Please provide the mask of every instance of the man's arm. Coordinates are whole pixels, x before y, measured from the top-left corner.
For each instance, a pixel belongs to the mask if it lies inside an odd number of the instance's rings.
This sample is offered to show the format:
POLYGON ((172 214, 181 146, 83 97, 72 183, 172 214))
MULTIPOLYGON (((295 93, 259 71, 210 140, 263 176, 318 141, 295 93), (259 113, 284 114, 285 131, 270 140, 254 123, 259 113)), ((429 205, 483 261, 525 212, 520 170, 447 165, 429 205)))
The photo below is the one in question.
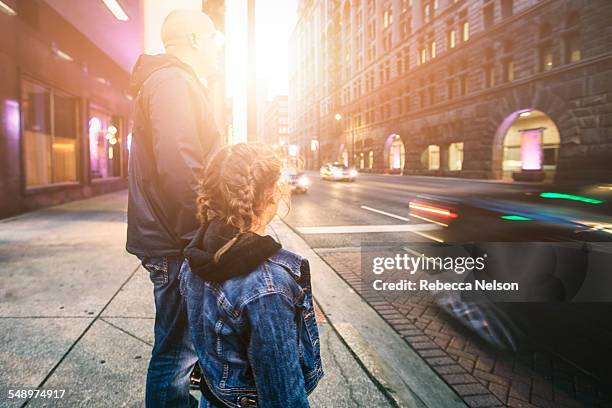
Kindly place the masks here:
MULTIPOLYGON (((175 219, 187 225, 176 225, 174 232, 178 238, 182 238, 193 230, 195 219, 198 178, 202 173, 205 165, 204 161, 208 153, 206 147, 202 145, 199 135, 198 118, 199 113, 197 95, 186 79, 176 72, 171 77, 165 78, 154 88, 149 98, 149 111, 153 146, 159 183, 165 202, 165 208, 177 215, 175 219)), ((211 113, 209 120, 214 120, 211 113)))
POLYGON ((309 407, 302 370, 299 360, 297 338, 297 330, 295 322, 295 307, 292 301, 285 295, 278 293, 269 293, 249 302, 246 307, 251 330, 250 339, 248 345, 249 360, 254 374, 258 397, 258 406, 262 408, 305 408, 309 407))

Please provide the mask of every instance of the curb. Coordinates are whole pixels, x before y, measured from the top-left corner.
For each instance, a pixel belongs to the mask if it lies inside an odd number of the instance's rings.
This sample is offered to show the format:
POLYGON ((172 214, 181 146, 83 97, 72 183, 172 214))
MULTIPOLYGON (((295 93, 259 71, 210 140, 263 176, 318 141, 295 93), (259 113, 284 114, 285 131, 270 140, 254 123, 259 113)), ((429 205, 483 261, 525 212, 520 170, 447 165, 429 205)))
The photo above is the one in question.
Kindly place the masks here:
POLYGON ((274 219, 270 225, 275 234, 286 249, 296 252, 308 259, 311 267, 312 285, 316 300, 331 326, 351 351, 363 368, 395 406, 400 407, 439 408, 444 407, 467 407, 462 400, 397 333, 392 327, 379 316, 377 312, 346 284, 328 264, 324 262, 291 227, 279 219, 274 219))

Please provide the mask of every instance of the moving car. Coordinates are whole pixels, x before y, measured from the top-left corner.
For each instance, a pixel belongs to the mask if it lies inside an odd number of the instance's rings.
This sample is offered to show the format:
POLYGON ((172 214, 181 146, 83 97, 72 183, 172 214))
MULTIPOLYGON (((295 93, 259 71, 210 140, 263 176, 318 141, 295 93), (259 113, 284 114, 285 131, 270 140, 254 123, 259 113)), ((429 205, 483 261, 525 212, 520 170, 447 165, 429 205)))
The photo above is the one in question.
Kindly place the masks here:
MULTIPOLYGON (((497 194, 475 193, 444 195, 421 195, 409 203, 411 218, 438 225, 438 230, 426 232, 435 243, 426 247, 437 255, 453 247, 472 257, 487 256, 485 268, 462 274, 461 279, 471 282, 479 281, 518 282, 520 290, 502 293, 489 290, 439 292, 435 294, 436 302, 447 313, 491 344, 503 349, 518 350, 538 344, 605 380, 612 380, 608 368, 612 362, 609 351, 612 338, 612 264, 612 185, 604 183, 586 186, 540 185, 497 194)), ((458 274, 448 271, 432 279, 455 279, 458 274)))
POLYGON ((346 181, 353 182, 358 175, 357 170, 353 168, 338 162, 324 164, 320 169, 320 175, 323 180, 346 181))
POLYGON ((289 185, 292 193, 298 194, 302 194, 307 192, 310 185, 310 181, 308 177, 302 172, 298 170, 291 166, 288 166, 283 169, 282 176, 287 184, 289 185))

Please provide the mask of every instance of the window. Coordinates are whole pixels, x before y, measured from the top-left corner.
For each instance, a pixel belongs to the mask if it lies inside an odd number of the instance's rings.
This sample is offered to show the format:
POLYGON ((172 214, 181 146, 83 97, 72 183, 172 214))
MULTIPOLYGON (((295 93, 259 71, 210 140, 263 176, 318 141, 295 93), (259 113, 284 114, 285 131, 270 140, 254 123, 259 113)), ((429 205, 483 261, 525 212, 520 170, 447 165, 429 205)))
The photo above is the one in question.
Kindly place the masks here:
POLYGON ((23 114, 24 156, 26 179, 26 188, 38 187, 58 183, 77 182, 78 138, 78 106, 77 99, 50 88, 23 79, 22 86, 22 108, 23 114))
POLYGON ((411 31, 410 22, 405 20, 405 21, 402 22, 401 27, 401 39, 403 40, 407 39, 411 31))
POLYGON ((431 17, 431 8, 429 3, 428 2, 425 2, 424 6, 423 4, 423 18, 425 23, 427 23, 430 21, 431 17))
POLYGON ((484 70, 485 74, 485 87, 488 88, 495 86, 495 73, 494 66, 491 64, 486 66, 484 70))
POLYGON ((390 60, 387 60, 384 65, 384 68, 386 81, 389 81, 390 79, 391 70, 390 69, 390 60))
POLYGON ((579 30, 579 14, 572 10, 567 17, 565 26, 566 30, 565 34, 564 45, 565 63, 572 63, 582 60, 582 54, 581 50, 582 46, 579 30))
POLYGON ((369 151, 368 156, 368 168, 371 169, 373 168, 374 158, 374 153, 373 151, 369 151))
POLYGON ((571 63, 580 61, 582 59, 581 46, 581 42, 580 37, 578 33, 572 33, 567 36, 565 40, 566 63, 571 63))
POLYGON ((511 59, 507 59, 503 61, 504 73, 504 79, 506 82, 510 82, 514 80, 514 67, 513 60, 511 59))
POLYGON ((449 147, 448 161, 448 166, 449 170, 454 171, 458 171, 462 170, 464 143, 462 142, 457 142, 455 143, 451 143, 449 147))
POLYGON ((460 85, 460 95, 464 96, 467 92, 467 75, 463 74, 465 75, 461 75, 459 79, 460 85))
POLYGON ((425 168, 429 170, 439 170, 440 166, 440 147, 437 145, 429 145, 425 151, 422 156, 422 162, 425 168))
POLYGON ((552 45, 549 43, 544 43, 540 48, 540 71, 550 71, 553 67, 553 60, 552 45))
POLYGON ((469 23, 468 21, 464 21, 461 25, 462 39, 463 42, 467 42, 469 40, 470 34, 469 27, 469 23))
POLYGON ((96 107, 90 107, 89 128, 89 140, 91 175, 93 179, 102 178, 117 177, 121 176, 121 121, 119 117, 110 115, 108 112, 96 107))
POLYGON ((447 43, 447 48, 451 49, 456 47, 457 41, 457 34, 455 29, 451 29, 447 31, 447 37, 446 35, 447 43))
POLYGON ((490 2, 483 7, 483 18, 484 28, 487 29, 491 27, 494 23, 494 3, 490 2))
POLYGON ((502 0, 501 4, 502 14, 502 18, 507 18, 513 15, 513 0, 502 0))
POLYGON ((449 100, 453 98, 454 96, 454 80, 455 79, 451 78, 447 80, 447 97, 449 100))
POLYGON ((552 36, 552 26, 548 23, 544 23, 540 26, 539 33, 539 38, 540 42, 539 49, 539 67, 540 71, 547 71, 552 69, 554 64, 553 61, 552 36))
POLYGON ((397 53, 396 56, 396 64, 398 76, 403 74, 403 58, 401 54, 402 53, 397 53))
POLYGON ((422 47, 419 51, 418 56, 418 60, 419 64, 423 64, 427 62, 427 49, 424 47, 422 47))
POLYGON ((436 44, 435 40, 430 43, 430 54, 432 59, 435 58, 436 58, 436 44))

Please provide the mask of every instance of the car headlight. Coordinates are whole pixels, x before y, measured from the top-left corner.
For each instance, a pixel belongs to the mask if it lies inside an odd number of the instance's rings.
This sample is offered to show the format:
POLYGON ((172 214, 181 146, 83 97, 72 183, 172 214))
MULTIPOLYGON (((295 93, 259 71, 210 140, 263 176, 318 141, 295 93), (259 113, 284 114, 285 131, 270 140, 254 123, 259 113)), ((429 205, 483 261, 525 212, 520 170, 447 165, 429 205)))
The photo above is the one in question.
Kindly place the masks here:
POLYGON ((350 175, 350 177, 356 177, 358 174, 357 170, 353 169, 351 169, 349 173, 350 175))
POLYGON ((306 187, 310 184, 310 180, 305 176, 301 176, 298 180, 298 185, 301 187, 306 187))

